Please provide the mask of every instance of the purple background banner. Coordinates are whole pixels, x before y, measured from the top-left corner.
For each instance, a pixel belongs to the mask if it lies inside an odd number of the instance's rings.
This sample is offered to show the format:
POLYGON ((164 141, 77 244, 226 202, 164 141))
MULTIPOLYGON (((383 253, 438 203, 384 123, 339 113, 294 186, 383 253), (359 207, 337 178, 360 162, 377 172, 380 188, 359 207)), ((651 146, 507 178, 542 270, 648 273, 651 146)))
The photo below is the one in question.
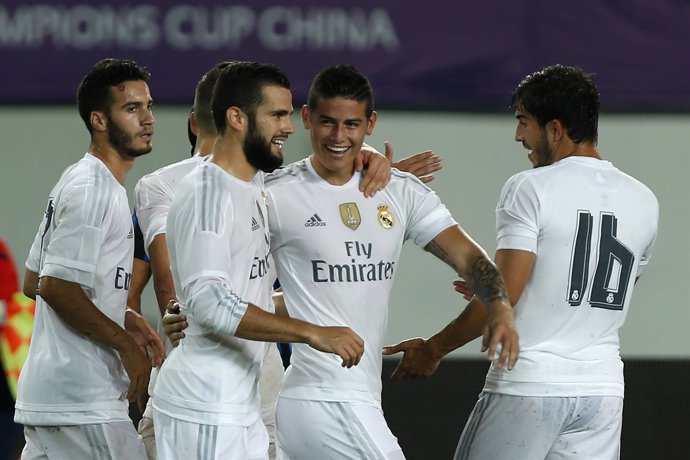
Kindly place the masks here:
POLYGON ((321 68, 334 63, 350 63, 359 67, 373 82, 378 108, 478 111, 506 110, 514 87, 524 75, 552 63, 574 64, 595 75, 605 111, 690 111, 690 55, 686 50, 690 42, 690 3, 680 0, 597 0, 577 2, 551 2, 539 0, 438 1, 352 0, 348 2, 301 0, 282 4, 263 0, 239 3, 204 0, 183 2, 159 0, 127 3, 113 0, 93 2, 4 0, 0 6, 0 104, 73 104, 79 80, 97 60, 106 57, 132 58, 152 71, 151 89, 156 103, 191 104, 194 87, 201 74, 221 59, 242 59, 276 63, 291 76, 296 105, 304 103, 311 79, 321 68))

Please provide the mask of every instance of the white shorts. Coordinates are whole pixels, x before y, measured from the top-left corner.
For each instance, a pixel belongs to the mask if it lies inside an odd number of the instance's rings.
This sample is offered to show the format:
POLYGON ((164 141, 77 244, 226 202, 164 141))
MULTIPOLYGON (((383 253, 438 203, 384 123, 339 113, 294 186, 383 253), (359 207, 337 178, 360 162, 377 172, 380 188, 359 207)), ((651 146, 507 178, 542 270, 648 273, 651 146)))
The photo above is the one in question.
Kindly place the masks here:
POLYGON ((535 459, 554 460, 619 460, 623 398, 610 396, 576 397, 525 397, 482 392, 461 436, 454 458, 456 460, 531 460, 535 459))
POLYGON ((232 426, 206 425, 176 419, 168 416, 154 409, 154 424, 157 454, 159 458, 167 460, 268 460, 268 435, 265 427, 261 419, 257 420, 254 424, 248 427, 232 426))
MULTIPOLYGON (((262 420, 266 427, 269 438, 269 444, 268 451, 270 460, 275 460, 276 456, 275 439, 275 408, 278 394, 280 390, 284 371, 281 358, 276 343, 267 343, 265 353, 261 365, 259 381, 259 389, 262 413, 262 420)), ((157 460, 155 433, 153 422, 153 414, 152 399, 150 397, 138 427, 138 431, 143 440, 149 460, 157 460)), ((152 369, 152 380, 154 373, 152 369)))
POLYGON ((21 460, 67 460, 82 459, 105 460, 146 460, 146 454, 143 443, 130 421, 99 424, 62 426, 24 426, 24 432, 26 443, 21 456, 21 460))
POLYGON ((298 459, 303 460, 343 459, 362 460, 404 460, 404 455, 395 437, 388 427, 380 407, 352 402, 336 402, 303 400, 279 397, 276 411, 278 460, 298 459))

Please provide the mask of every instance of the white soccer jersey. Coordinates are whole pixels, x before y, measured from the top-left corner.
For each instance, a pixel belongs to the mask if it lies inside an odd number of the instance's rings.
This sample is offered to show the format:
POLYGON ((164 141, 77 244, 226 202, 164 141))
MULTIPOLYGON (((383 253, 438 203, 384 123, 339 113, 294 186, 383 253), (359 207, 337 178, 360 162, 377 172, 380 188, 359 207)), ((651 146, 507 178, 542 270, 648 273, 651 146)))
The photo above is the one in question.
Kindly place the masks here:
POLYGON ((257 174, 252 182, 242 181, 228 174, 212 162, 203 162, 179 182, 168 214, 166 235, 171 262, 171 267, 178 297, 184 306, 189 326, 185 331, 186 336, 167 358, 160 371, 154 392, 153 408, 171 417, 200 424, 249 426, 261 416, 257 386, 257 380, 265 343, 231 337, 232 330, 223 336, 212 332, 210 323, 219 323, 234 311, 238 323, 248 302, 272 311, 268 265, 269 244, 262 174, 257 174))
MULTIPOLYGON (((88 153, 83 159, 66 169, 50 194, 48 206, 29 254, 26 267, 42 276, 49 276, 81 284, 88 298, 110 319, 123 327, 133 254, 133 229, 126 192, 103 162, 88 153)), ((126 393, 129 381, 117 352, 78 333, 64 323, 41 297, 37 296, 36 314, 30 349, 19 380, 15 422, 29 425, 75 425, 129 420, 126 393)))
POLYGON ((365 198, 358 188, 361 176, 356 173, 346 185, 333 186, 318 176, 308 158, 266 177, 272 250, 290 316, 323 326, 343 325, 350 327, 365 340, 365 352, 359 365, 349 369, 341 367, 341 360, 337 355, 321 353, 304 344, 295 344, 281 395, 293 398, 332 401, 358 401, 380 404, 382 358, 381 354, 388 318, 388 303, 402 245, 408 238, 423 247, 442 231, 456 222, 434 192, 411 175, 394 169, 390 183, 373 198, 365 198))
POLYGON ((503 188, 496 212, 498 248, 529 251, 537 254, 533 270, 521 297, 515 306, 515 320, 521 347, 520 359, 511 372, 492 365, 487 376, 485 390, 515 395, 538 396, 623 396, 623 366, 619 353, 618 330, 626 318, 635 281, 648 263, 658 226, 658 203, 652 192, 643 184, 615 168, 610 162, 587 157, 568 157, 550 166, 522 172, 509 179, 503 188))
POLYGON ((140 227, 144 238, 144 246, 148 255, 148 248, 157 234, 166 234, 166 221, 168 212, 177 183, 205 158, 200 156, 194 156, 159 169, 142 177, 137 183, 135 189, 135 208, 140 227))
MULTIPOLYGON (((144 250, 149 254, 149 247, 155 237, 166 232, 166 224, 168 212, 173 198, 175 188, 181 179, 187 175, 199 162, 204 161, 204 157, 198 156, 194 156, 163 167, 142 177, 135 186, 135 209, 138 221, 144 240, 144 250)), ((164 342, 166 355, 172 351, 173 345, 165 334, 159 317, 157 328, 164 342)), ((158 374, 158 368, 152 368, 148 390, 152 394, 158 374)), ((152 397, 147 404, 147 411, 152 403, 152 397)))

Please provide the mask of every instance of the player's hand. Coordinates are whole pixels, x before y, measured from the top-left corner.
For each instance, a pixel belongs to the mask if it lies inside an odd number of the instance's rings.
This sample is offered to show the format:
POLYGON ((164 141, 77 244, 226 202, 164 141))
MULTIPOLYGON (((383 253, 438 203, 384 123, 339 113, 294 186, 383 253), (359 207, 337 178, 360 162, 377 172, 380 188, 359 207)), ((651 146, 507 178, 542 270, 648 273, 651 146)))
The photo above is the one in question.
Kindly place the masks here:
POLYGON ((138 377, 133 377, 138 371, 137 358, 129 358, 131 370, 128 370, 128 364, 125 364, 125 354, 121 355, 125 369, 130 377, 130 388, 128 392, 128 398, 133 398, 129 401, 136 400, 139 410, 143 412, 149 397, 148 390, 148 384, 151 366, 160 366, 163 362, 165 350, 162 340, 158 334, 148 322, 148 321, 137 312, 128 308, 125 315, 125 329, 134 340, 144 358, 150 358, 147 368, 147 372, 145 381, 138 377), (144 384, 143 390, 138 386, 144 384))
POLYGON ((367 170, 365 175, 362 176, 359 186, 360 191, 367 197, 371 197, 384 188, 390 180, 391 174, 391 167, 393 152, 390 142, 385 142, 385 155, 383 155, 375 149, 367 144, 363 144, 361 151, 356 157, 354 166, 356 171, 362 171, 366 165, 367 170))
POLYGON ((119 351, 123 366, 130 380, 130 384, 127 393, 127 399, 131 402, 136 400, 139 404, 146 399, 151 368, 151 363, 147 356, 143 353, 135 341, 131 340, 129 345, 119 351))
POLYGON ((143 316, 131 309, 127 309, 125 316, 125 329, 135 341, 144 355, 150 357, 151 361, 151 365, 156 367, 162 364, 165 354, 165 348, 162 339, 155 330, 143 316))
POLYGON ((404 353, 400 362, 390 377, 394 379, 407 379, 421 377, 428 377, 434 374, 440 363, 442 356, 438 356, 432 349, 428 341, 422 338, 412 338, 391 346, 385 346, 383 349, 383 355, 392 355, 400 352, 404 353))
POLYGON ((164 332, 168 337, 174 347, 178 346, 181 339, 185 337, 184 331, 188 326, 185 315, 180 313, 180 304, 175 300, 170 300, 166 308, 166 312, 162 319, 162 323, 164 332))
POLYGON ((518 359, 520 349, 519 344, 519 338, 515 326, 513 308, 505 304, 501 304, 491 308, 488 318, 483 330, 482 347, 482 352, 488 351, 488 358, 493 361, 499 342, 501 345, 501 350, 499 355, 497 364, 500 369, 506 365, 510 371, 514 366, 518 359))
POLYGON ((474 292, 469 285, 465 280, 459 278, 453 281, 454 288, 457 292, 461 293, 466 300, 470 301, 474 296, 474 292))
POLYGON ((359 363, 364 352, 364 341, 348 327, 317 327, 314 332, 308 339, 308 345, 317 350, 337 354, 342 358, 342 367, 349 367, 355 366, 359 363))
POLYGON ((442 158, 432 150, 417 153, 392 164, 392 166, 402 171, 411 173, 418 177, 422 182, 427 183, 435 179, 435 175, 432 173, 439 171, 443 167, 442 162, 442 158))

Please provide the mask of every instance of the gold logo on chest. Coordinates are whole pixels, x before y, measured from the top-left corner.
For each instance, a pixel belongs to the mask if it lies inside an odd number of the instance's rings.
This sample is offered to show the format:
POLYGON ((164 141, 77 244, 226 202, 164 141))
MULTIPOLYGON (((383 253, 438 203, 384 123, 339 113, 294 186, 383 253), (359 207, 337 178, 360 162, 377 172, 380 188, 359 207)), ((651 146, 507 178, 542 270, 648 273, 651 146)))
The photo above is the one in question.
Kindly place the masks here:
POLYGON ((342 221, 344 225, 353 230, 356 230, 359 226, 361 222, 361 216, 358 208, 356 203, 351 202, 349 203, 344 203, 339 205, 339 208, 342 221))

